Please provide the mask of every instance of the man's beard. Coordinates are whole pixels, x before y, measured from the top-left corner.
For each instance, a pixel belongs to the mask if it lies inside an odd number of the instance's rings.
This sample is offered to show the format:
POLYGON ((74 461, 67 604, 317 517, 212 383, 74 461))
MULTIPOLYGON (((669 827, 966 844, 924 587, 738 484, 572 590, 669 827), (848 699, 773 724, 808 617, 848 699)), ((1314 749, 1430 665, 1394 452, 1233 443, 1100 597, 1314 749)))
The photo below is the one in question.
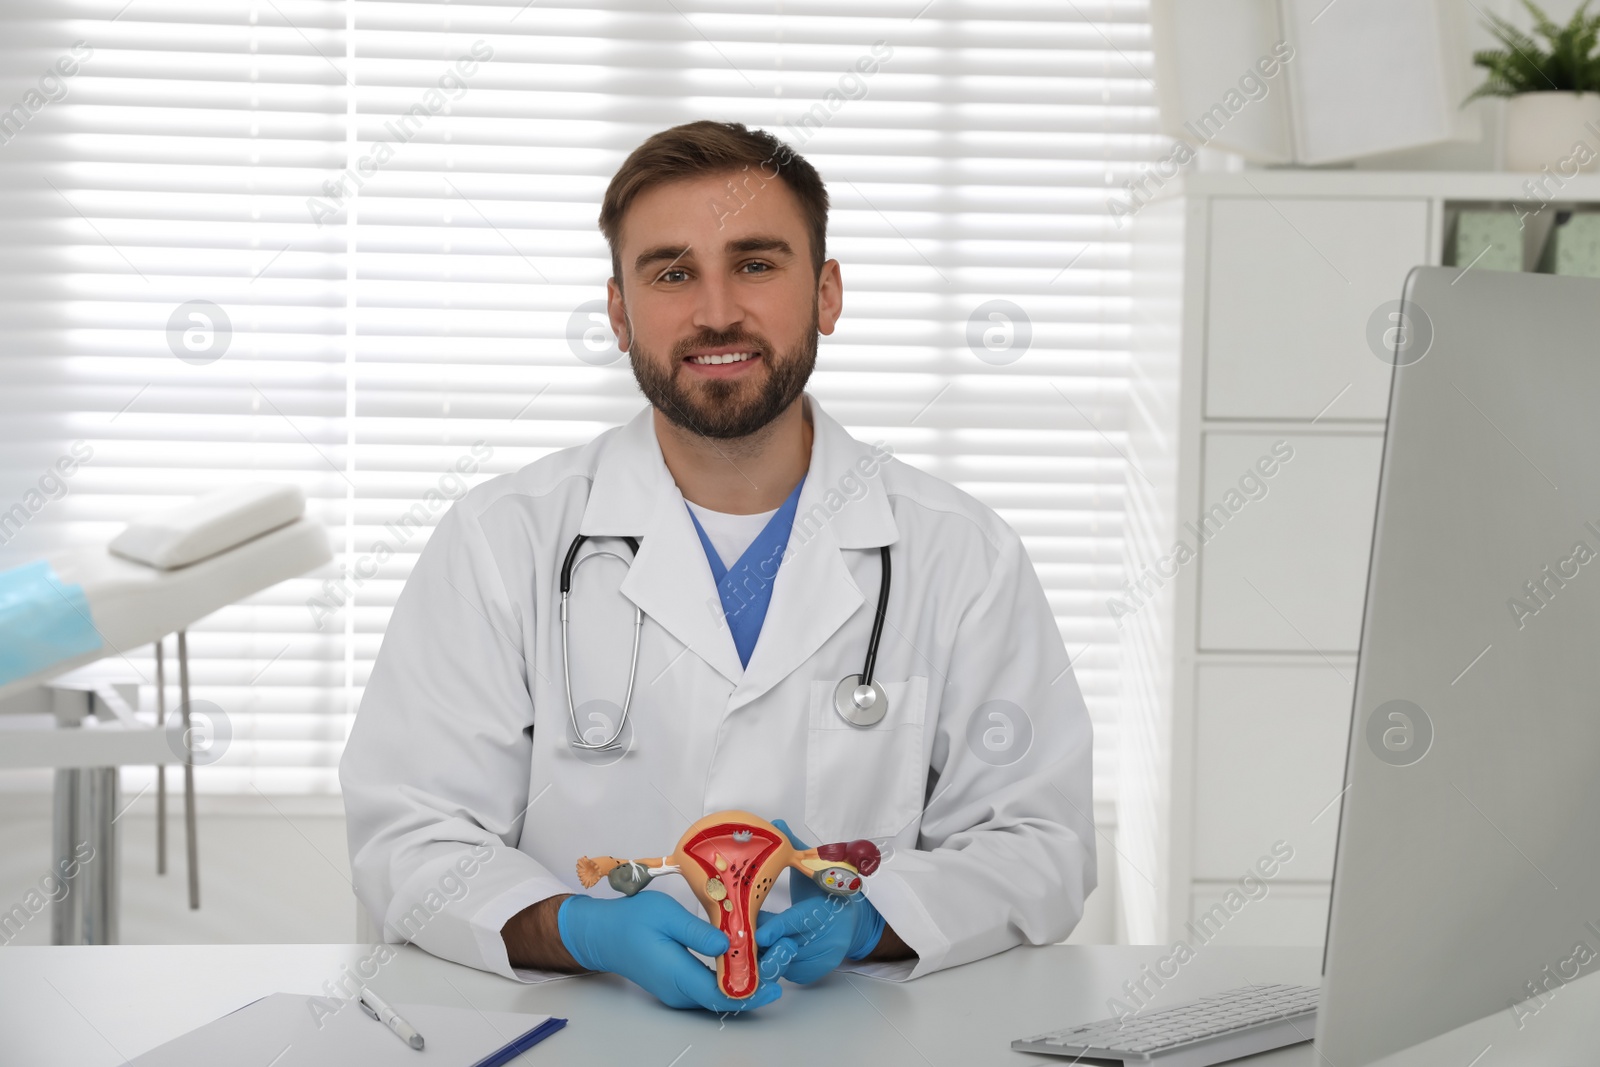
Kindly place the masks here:
POLYGON ((670 365, 664 368, 635 342, 629 352, 631 366, 641 390, 652 405, 676 426, 702 437, 721 439, 745 438, 768 426, 800 396, 814 368, 818 347, 818 307, 814 300, 811 322, 802 342, 779 357, 766 342, 737 330, 724 334, 706 332, 676 345, 670 365), (754 388, 748 381, 705 378, 688 386, 682 379, 695 373, 684 368, 684 359, 697 348, 734 346, 759 353, 767 372, 755 395, 744 396, 754 388))

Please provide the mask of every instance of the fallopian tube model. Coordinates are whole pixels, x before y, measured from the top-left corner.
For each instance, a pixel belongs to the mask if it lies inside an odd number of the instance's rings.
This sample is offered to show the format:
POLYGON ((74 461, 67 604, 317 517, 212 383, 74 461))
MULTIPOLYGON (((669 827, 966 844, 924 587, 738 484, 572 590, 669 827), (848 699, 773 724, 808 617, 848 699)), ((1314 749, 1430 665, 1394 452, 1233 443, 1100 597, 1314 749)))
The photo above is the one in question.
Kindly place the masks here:
POLYGON ((780 872, 789 866, 812 880, 826 893, 847 898, 861 889, 862 877, 873 874, 882 860, 878 848, 867 839, 795 850, 782 833, 764 819, 744 811, 730 810, 706 815, 688 828, 671 856, 628 860, 608 856, 579 859, 576 874, 584 887, 593 887, 603 876, 618 893, 631 897, 645 887, 655 875, 680 873, 704 907, 709 921, 728 936, 730 949, 716 960, 719 990, 731 998, 746 999, 758 989, 758 963, 754 941, 755 917, 780 872))

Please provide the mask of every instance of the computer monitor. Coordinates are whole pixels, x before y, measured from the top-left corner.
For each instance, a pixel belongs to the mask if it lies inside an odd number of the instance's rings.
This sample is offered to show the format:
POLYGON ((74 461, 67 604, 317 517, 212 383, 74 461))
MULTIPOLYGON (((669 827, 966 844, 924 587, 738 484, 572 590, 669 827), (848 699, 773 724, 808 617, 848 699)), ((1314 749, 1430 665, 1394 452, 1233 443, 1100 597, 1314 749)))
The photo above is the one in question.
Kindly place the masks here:
POLYGON ((1394 370, 1361 637, 1317 1033, 1319 1062, 1358 1067, 1494 1012, 1535 1012, 1547 990, 1593 968, 1600 953, 1600 469, 1600 279, 1419 267, 1408 277, 1395 330, 1394 370))

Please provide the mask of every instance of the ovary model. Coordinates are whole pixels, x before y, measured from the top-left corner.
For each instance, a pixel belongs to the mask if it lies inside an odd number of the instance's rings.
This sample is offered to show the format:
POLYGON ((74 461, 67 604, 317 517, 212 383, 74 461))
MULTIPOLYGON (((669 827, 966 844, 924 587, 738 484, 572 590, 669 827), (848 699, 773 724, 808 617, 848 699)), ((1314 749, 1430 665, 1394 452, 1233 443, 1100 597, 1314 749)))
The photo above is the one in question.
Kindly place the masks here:
POLYGON ((792 867, 828 894, 847 897, 860 890, 863 877, 871 875, 882 861, 878 848, 866 839, 796 851, 773 824, 745 811, 732 810, 706 815, 688 828, 671 856, 628 860, 608 856, 580 858, 576 867, 581 885, 592 888, 603 876, 617 892, 630 896, 642 890, 656 874, 681 873, 705 909, 708 920, 728 936, 730 949, 717 959, 717 985, 726 996, 742 999, 753 995, 758 985, 757 951, 754 942, 755 918, 781 870, 792 867))

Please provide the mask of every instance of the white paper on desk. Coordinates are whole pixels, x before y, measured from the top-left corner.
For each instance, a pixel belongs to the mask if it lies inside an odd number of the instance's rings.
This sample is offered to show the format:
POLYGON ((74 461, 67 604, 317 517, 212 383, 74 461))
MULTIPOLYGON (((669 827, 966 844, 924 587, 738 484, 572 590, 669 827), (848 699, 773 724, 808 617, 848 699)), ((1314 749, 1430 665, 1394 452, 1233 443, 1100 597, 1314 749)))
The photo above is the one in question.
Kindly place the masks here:
POLYGON ((130 1061, 129 1067, 212 1067, 223 1063, 245 1067, 312 1067, 357 1064, 374 1067, 468 1067, 543 1023, 550 1016, 415 1004, 393 1004, 394 1010, 425 1037, 425 1049, 413 1050, 383 1024, 366 1015, 356 1003, 279 992, 260 999, 130 1061), (331 1016, 325 1009, 343 1004, 331 1016))

